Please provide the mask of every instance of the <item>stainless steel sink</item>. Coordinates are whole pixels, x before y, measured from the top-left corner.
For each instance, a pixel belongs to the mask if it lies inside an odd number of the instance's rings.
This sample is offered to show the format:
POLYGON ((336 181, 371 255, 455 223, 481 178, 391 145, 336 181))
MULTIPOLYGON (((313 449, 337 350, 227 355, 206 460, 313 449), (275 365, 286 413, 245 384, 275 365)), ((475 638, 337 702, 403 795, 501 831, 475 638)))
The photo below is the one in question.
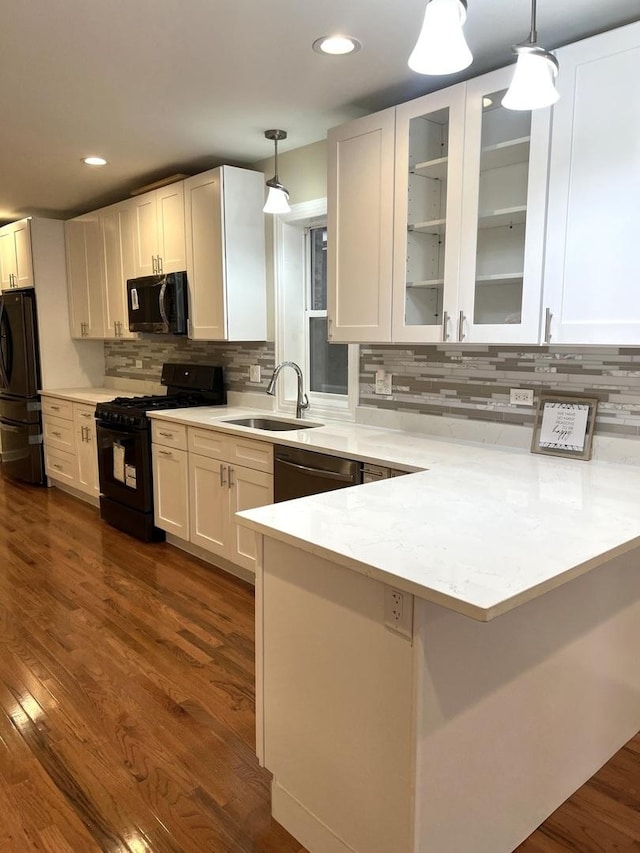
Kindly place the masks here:
POLYGON ((242 426, 260 430, 273 431, 281 431, 305 429, 323 426, 319 423, 307 422, 303 423, 264 417, 249 417, 245 418, 224 420, 223 423, 242 426))

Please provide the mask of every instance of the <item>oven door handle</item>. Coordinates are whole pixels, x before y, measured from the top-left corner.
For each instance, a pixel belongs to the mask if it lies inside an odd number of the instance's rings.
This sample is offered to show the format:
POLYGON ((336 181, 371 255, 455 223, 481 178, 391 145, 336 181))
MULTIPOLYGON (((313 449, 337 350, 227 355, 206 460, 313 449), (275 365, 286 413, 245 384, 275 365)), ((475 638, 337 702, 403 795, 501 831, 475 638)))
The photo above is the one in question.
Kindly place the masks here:
POLYGON ((344 482, 350 482, 355 485, 357 484, 353 477, 348 475, 307 466, 286 461, 282 459, 277 459, 276 464, 298 469, 310 475, 344 482))

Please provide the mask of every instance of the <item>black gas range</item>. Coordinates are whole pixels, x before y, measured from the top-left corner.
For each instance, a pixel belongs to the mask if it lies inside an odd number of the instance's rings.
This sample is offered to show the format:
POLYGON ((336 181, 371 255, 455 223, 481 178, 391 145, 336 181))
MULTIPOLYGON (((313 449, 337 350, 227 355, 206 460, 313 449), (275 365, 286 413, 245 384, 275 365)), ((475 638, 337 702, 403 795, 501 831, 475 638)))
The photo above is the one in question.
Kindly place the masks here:
POLYGON ((227 404, 223 373, 221 366, 168 363, 163 366, 161 384, 167 387, 167 395, 117 397, 111 401, 98 404, 96 408, 101 517, 116 527, 145 541, 158 541, 164 539, 164 532, 154 525, 152 456, 151 451, 151 424, 147 414, 152 411, 227 404))

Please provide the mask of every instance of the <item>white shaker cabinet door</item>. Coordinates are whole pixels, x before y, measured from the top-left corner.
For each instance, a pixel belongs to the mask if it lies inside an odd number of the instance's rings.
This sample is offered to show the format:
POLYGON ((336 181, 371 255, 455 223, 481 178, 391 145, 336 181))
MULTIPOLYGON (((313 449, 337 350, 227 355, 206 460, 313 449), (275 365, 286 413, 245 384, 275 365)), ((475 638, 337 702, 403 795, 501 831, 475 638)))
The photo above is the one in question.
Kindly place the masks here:
POLYGON ((560 101, 554 106, 552 136, 544 303, 547 309, 546 340, 553 344, 587 344, 636 345, 640 342, 640 294, 637 245, 640 216, 640 102, 637 85, 640 78, 640 22, 558 49, 560 101))
POLYGON ((228 555, 229 537, 229 501, 228 466, 219 460, 189 453, 190 535, 191 542, 213 553, 224 557, 228 555))
POLYGON ((336 342, 370 342, 391 340, 391 286, 392 278, 395 126, 395 109, 391 108, 330 130, 328 136, 329 155, 328 164, 328 306, 329 340, 336 342))
POLYGON ((152 445, 153 461, 153 477, 155 522, 156 526, 184 540, 189 540, 189 501, 187 452, 180 449, 154 444, 152 445))
POLYGON ((235 513, 273 503, 273 475, 247 468, 241 467, 229 466, 231 511, 230 518, 231 529, 230 534, 231 547, 229 558, 233 562, 255 572, 255 555, 255 532, 237 524, 234 517, 235 513))

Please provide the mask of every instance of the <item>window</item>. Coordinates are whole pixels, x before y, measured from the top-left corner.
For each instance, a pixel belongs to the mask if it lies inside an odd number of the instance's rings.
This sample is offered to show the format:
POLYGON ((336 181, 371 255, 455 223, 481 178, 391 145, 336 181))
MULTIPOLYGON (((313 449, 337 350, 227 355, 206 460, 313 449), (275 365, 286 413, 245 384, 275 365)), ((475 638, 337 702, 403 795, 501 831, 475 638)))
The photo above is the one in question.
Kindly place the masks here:
POLYGON ((307 374, 309 378, 309 391, 315 393, 348 395, 348 346, 344 344, 329 344, 327 338, 327 265, 326 261, 327 239, 326 225, 320 225, 306 229, 307 278, 305 320, 307 374))
MULTIPOLYGON (((296 362, 302 369, 310 405, 309 417, 354 418, 358 381, 358 345, 330 344, 327 340, 327 249, 326 198, 292 206, 290 213, 277 217, 274 223, 274 262, 276 309, 276 362, 288 360, 296 362)), ((284 371, 278 385, 278 409, 293 410, 296 396, 296 383, 293 371, 284 371)))

